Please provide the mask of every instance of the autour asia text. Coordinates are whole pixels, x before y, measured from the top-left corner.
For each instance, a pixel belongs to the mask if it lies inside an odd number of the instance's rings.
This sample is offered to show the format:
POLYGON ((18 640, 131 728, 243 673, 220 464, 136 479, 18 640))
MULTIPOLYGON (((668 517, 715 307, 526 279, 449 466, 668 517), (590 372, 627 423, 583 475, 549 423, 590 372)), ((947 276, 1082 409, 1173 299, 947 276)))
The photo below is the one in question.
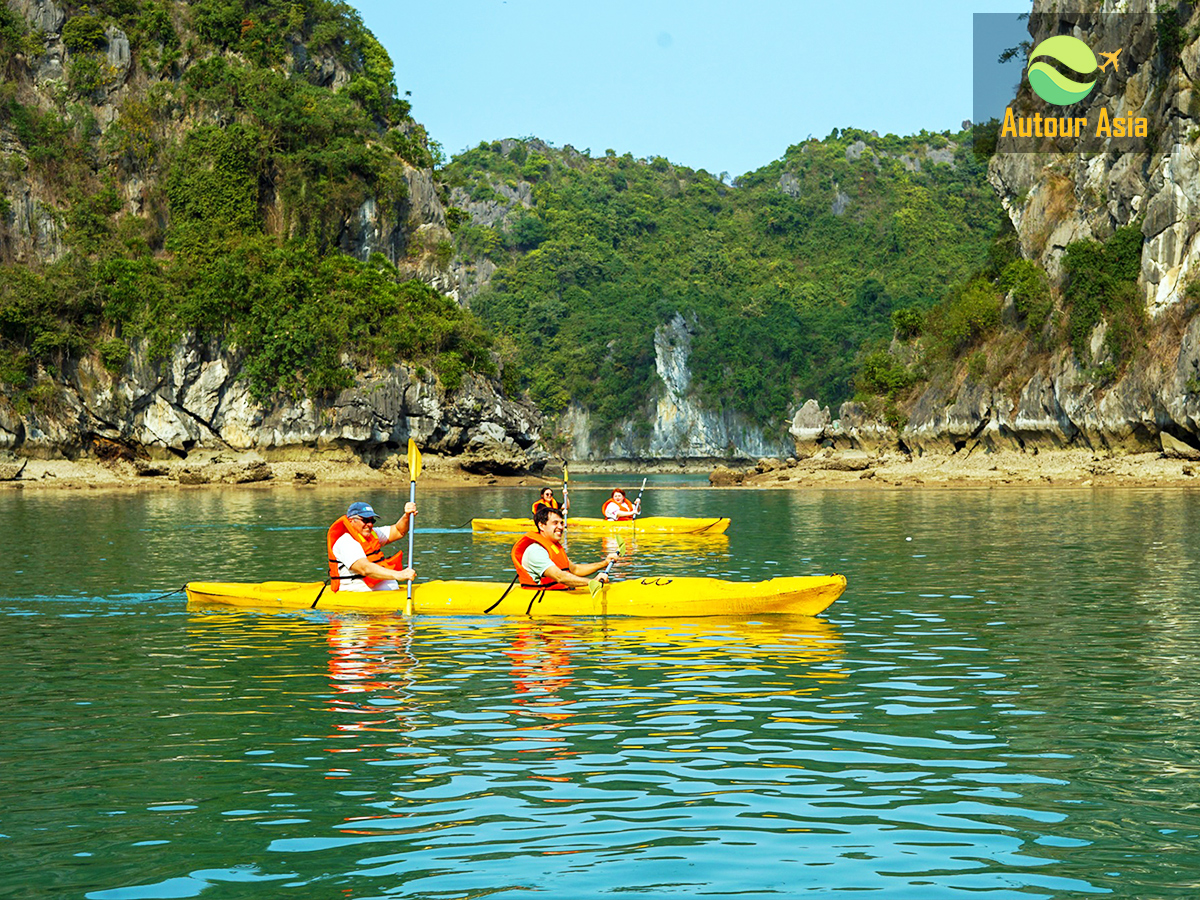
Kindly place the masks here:
POLYGON ((1134 117, 1132 112, 1111 117, 1107 109, 1100 107, 1094 127, 1089 126, 1089 119, 1085 117, 1054 117, 1035 114, 1031 117, 1016 117, 1010 107, 1006 109, 1000 136, 1017 138, 1048 137, 1080 138, 1091 136, 1105 138, 1146 137, 1148 133, 1148 120, 1144 117, 1134 117))

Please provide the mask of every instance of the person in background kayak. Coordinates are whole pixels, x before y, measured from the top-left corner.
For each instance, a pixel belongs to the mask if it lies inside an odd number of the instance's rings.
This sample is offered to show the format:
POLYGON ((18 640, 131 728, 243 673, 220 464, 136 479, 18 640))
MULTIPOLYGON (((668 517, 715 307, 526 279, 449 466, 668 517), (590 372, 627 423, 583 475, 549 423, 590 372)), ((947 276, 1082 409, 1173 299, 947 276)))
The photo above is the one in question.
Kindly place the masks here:
POLYGON ((532 510, 535 517, 540 507, 544 507, 556 510, 561 509, 564 514, 569 513, 569 498, 564 486, 563 499, 563 503, 561 507, 555 499, 553 495, 553 490, 550 486, 542 489, 538 500, 533 503, 532 510))
POLYGON ((416 572, 410 567, 403 568, 403 552, 384 559, 382 547, 407 535, 412 518, 418 512, 415 503, 407 502, 403 514, 394 525, 376 527, 377 515, 371 506, 363 501, 350 504, 345 516, 338 519, 329 529, 327 535, 327 547, 331 586, 333 591, 346 591, 399 590, 399 581, 413 581, 416 572))
POLYGON ((610 498, 603 503, 602 512, 604 518, 611 521, 627 520, 635 518, 640 513, 640 500, 630 504, 622 489, 614 489, 610 498))
MULTIPOLYGON (((543 507, 534 516, 535 531, 525 535, 515 543, 511 555, 518 579, 523 587, 562 590, 574 587, 586 587, 589 583, 588 577, 603 569, 611 562, 619 558, 618 554, 610 554, 599 562, 587 564, 571 563, 562 544, 564 518, 558 510, 543 507)), ((601 571, 596 580, 602 582, 608 581, 607 573, 601 571)))

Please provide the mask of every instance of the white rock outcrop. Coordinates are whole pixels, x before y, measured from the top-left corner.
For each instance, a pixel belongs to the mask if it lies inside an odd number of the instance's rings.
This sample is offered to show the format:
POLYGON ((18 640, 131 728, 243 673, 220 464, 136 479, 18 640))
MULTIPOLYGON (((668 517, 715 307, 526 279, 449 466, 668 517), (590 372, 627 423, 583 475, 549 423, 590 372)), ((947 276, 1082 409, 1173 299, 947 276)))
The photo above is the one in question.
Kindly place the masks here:
POLYGON ((637 427, 638 418, 632 417, 616 425, 614 437, 604 446, 595 445, 591 437, 591 421, 585 410, 575 405, 559 421, 559 436, 567 442, 575 459, 750 459, 791 455, 792 449, 786 438, 770 438, 762 427, 750 421, 745 415, 731 410, 715 411, 704 407, 694 395, 690 365, 694 328, 678 312, 654 331, 655 366, 662 388, 644 416, 649 416, 649 433, 637 427))

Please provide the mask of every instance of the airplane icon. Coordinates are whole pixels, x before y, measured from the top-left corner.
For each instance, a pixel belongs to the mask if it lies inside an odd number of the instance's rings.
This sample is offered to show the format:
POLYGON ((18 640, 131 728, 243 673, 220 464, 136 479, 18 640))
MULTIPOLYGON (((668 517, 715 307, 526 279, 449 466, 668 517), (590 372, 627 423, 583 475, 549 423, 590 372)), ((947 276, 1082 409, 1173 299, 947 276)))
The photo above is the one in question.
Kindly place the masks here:
POLYGON ((1103 72, 1110 63, 1113 65, 1114 71, 1119 71, 1119 66, 1117 59, 1123 48, 1111 53, 1101 52, 1099 55, 1105 58, 1105 62, 1099 66, 1099 71, 1103 72))

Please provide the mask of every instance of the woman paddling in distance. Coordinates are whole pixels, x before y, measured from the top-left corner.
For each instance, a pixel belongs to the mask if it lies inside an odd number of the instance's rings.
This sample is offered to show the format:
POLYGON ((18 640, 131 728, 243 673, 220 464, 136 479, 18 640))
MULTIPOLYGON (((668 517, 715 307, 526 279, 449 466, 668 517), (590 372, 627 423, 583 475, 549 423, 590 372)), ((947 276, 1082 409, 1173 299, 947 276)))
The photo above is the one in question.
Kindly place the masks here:
POLYGON ((560 510, 565 514, 569 512, 569 499, 564 485, 563 504, 560 506, 553 496, 553 489, 548 486, 542 489, 539 499, 535 501, 532 507, 533 514, 536 516, 539 509, 543 507, 556 510, 560 510))
POLYGON ((583 564, 571 563, 562 544, 564 519, 559 511, 544 507, 534 515, 535 530, 521 537, 514 546, 511 555, 521 587, 548 590, 564 590, 573 587, 585 587, 589 585, 588 576, 601 572, 595 580, 602 583, 610 580, 604 568, 621 557, 616 554, 608 554, 605 559, 595 563, 583 564))
POLYGON ((382 547, 402 538, 408 533, 411 521, 417 510, 415 503, 408 502, 400 519, 392 526, 376 526, 377 515, 371 506, 363 501, 350 504, 345 516, 338 519, 329 529, 327 535, 327 551, 332 591, 367 591, 399 590, 398 581, 414 581, 415 572, 412 567, 403 568, 403 552, 384 559, 382 547))
POLYGON ((603 517, 610 521, 617 521, 633 519, 640 513, 640 497, 635 503, 630 503, 622 489, 614 489, 610 498, 603 505, 602 509, 603 517))

